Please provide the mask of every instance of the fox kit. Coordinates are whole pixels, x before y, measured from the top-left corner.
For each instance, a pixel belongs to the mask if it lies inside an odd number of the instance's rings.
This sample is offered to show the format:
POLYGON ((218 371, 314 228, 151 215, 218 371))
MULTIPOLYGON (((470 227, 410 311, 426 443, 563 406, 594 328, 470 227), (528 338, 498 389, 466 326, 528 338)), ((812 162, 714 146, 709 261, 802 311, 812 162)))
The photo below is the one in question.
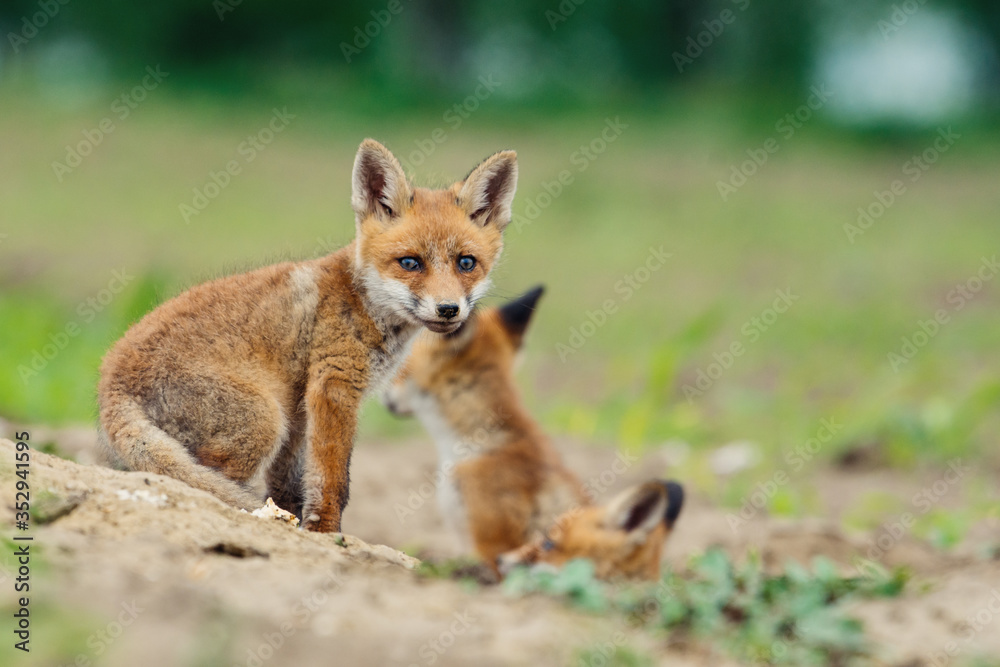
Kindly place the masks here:
POLYGON ((353 166, 352 199, 357 235, 351 244, 321 259, 279 264, 201 284, 162 304, 130 329, 104 358, 98 392, 102 440, 112 462, 128 469, 168 475, 212 493, 233 506, 252 509, 262 504, 250 489, 263 481, 279 506, 301 513, 304 527, 321 532, 340 531, 342 513, 348 501, 349 467, 359 407, 364 397, 393 375, 413 336, 421 328, 446 335, 460 328, 489 287, 489 275, 502 250, 502 231, 509 221, 517 176, 516 153, 497 152, 448 189, 432 190, 410 186, 396 158, 380 143, 367 138, 360 146, 353 166))
POLYGON ((653 481, 628 490, 604 507, 592 506, 580 480, 564 467, 559 456, 522 404, 513 376, 516 357, 542 289, 537 288, 505 306, 476 312, 461 328, 446 336, 419 336, 402 370, 382 398, 391 411, 401 415, 416 414, 436 442, 443 482, 438 487, 438 498, 447 521, 462 534, 470 536, 475 551, 496 573, 503 574, 515 565, 545 562, 557 565, 576 557, 591 558, 602 578, 623 577, 658 578, 661 548, 683 504, 683 490, 677 483, 653 481))

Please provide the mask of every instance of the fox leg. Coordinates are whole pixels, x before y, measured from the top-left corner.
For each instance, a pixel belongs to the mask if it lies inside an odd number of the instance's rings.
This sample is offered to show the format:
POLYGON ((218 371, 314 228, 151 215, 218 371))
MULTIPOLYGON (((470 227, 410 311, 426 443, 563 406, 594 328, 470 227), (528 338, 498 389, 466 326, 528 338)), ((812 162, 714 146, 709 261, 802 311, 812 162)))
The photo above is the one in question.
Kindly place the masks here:
POLYGON ((308 422, 304 460, 303 488, 304 496, 302 523, 305 528, 319 532, 339 532, 341 528, 341 515, 349 500, 349 468, 363 387, 340 380, 330 374, 307 387, 306 397, 308 422))
POLYGON ((261 502, 244 484, 227 477, 220 471, 204 465, 193 457, 189 449, 150 420, 140 404, 129 396, 116 394, 104 397, 101 416, 103 424, 99 439, 106 459, 115 466, 123 469, 161 474, 183 481, 191 486, 211 493, 232 506, 249 510, 258 508, 261 502))
POLYGON ((490 455, 485 455, 477 459, 461 463, 457 466, 455 474, 459 492, 463 500, 468 523, 468 530, 477 555, 494 571, 498 573, 496 558, 501 554, 521 546, 527 541, 532 508, 527 499, 531 497, 531 490, 507 476, 503 462, 490 455))
POLYGON ((305 420, 301 419, 293 426, 288 438, 266 474, 267 493, 279 507, 293 513, 301 519, 304 499, 303 480, 303 456, 305 432, 305 420))
POLYGON ((218 377, 196 389, 189 386, 185 412, 183 403, 175 412, 181 414, 164 423, 165 430, 175 430, 175 438, 185 433, 179 422, 193 410, 190 405, 209 406, 223 405, 223 409, 203 409, 204 414, 196 429, 183 436, 194 458, 202 465, 217 471, 227 478, 248 489, 255 486, 255 481, 265 477, 273 461, 289 440, 289 424, 281 406, 272 394, 255 382, 237 377, 218 377))

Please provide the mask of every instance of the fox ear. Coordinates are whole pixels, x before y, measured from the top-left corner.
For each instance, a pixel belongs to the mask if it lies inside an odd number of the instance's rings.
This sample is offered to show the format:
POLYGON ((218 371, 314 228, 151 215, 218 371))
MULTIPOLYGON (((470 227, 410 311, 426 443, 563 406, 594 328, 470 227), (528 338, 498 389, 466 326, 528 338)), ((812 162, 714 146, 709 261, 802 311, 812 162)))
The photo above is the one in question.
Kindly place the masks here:
POLYGON ((481 226, 494 223, 501 232, 511 220, 511 207, 517 184, 517 167, 516 152, 508 150, 499 152, 491 156, 478 165, 467 177, 461 187, 459 194, 460 203, 472 220, 481 226))
POLYGON ((404 173, 397 159, 387 148, 371 138, 364 140, 358 150, 354 164, 352 178, 352 204, 358 225, 367 217, 374 215, 385 221, 393 220, 410 204, 411 190, 404 173))
POLYGON ((667 506, 663 519, 665 524, 668 528, 672 528, 681 511, 684 501, 684 492, 683 488, 679 483, 672 481, 660 481, 665 490, 667 498, 667 506))
POLYGON ((642 539, 662 521, 668 506, 667 488, 661 483, 653 481, 638 485, 626 490, 610 501, 606 510, 605 523, 607 527, 624 531, 637 539, 642 539))
POLYGON ((508 303, 498 308, 500 319, 504 327, 519 344, 534 313, 538 301, 544 292, 544 286, 539 285, 508 303))

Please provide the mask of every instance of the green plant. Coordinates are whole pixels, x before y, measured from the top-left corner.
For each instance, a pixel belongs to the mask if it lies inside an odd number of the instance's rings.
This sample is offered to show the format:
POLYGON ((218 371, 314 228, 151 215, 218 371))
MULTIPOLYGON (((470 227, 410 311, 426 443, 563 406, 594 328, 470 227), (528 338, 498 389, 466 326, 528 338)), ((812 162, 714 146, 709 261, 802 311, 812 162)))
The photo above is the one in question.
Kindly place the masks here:
POLYGON ((812 572, 791 562, 781 574, 766 574, 758 558, 751 557, 742 565, 735 564, 724 551, 713 549, 695 558, 686 573, 667 572, 656 586, 633 586, 614 588, 593 579, 593 566, 585 561, 572 561, 559 572, 535 572, 524 569, 513 571, 504 584, 510 594, 542 593, 566 599, 574 605, 589 611, 621 614, 632 627, 683 633, 718 644, 740 660, 796 665, 839 665, 868 652, 862 624, 844 611, 843 603, 849 599, 896 596, 903 590, 908 576, 901 569, 891 573, 876 567, 865 577, 842 577, 833 563, 822 557, 815 559, 812 572))
POLYGON ((479 583, 494 583, 496 579, 494 573, 484 564, 475 558, 467 557, 461 557, 437 561, 430 559, 422 559, 417 571, 418 576, 434 579, 450 579, 473 585, 479 583))
POLYGON ((585 649, 578 651, 574 659, 570 664, 579 667, 647 667, 654 664, 649 657, 625 645, 620 645, 613 641, 593 645, 585 649))
POLYGON ((604 586, 594 576, 594 565, 590 560, 576 559, 557 570, 533 570, 525 568, 517 568, 507 576, 504 582, 505 590, 514 595, 523 595, 529 593, 540 593, 565 598, 578 607, 597 612, 608 611, 613 605, 613 601, 609 599, 604 586))

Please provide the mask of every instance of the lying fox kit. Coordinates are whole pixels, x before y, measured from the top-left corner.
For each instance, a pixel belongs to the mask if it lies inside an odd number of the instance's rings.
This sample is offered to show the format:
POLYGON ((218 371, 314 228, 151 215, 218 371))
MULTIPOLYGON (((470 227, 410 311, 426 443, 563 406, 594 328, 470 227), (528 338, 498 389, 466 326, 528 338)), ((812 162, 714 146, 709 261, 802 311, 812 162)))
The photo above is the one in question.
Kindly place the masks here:
POLYGON ((437 493, 446 520, 462 534, 470 536, 476 553, 500 575, 519 564, 546 563, 558 565, 576 557, 593 559, 600 577, 658 578, 662 545, 683 505, 683 490, 677 483, 653 481, 628 490, 604 507, 590 505, 580 480, 562 465, 561 458, 523 406, 513 376, 516 357, 542 289, 537 288, 507 305, 475 313, 463 327, 448 336, 419 336, 400 374, 382 397, 395 414, 417 416, 436 441, 443 481, 437 493))
POLYGON ((394 374, 414 334, 422 328, 447 335, 461 327, 489 286, 489 274, 502 251, 502 231, 509 221, 517 176, 516 156, 511 150, 495 154, 476 167, 466 179, 440 191, 416 188, 409 183, 394 155, 370 138, 360 145, 353 168, 352 198, 357 238, 347 247, 317 260, 284 263, 198 285, 161 305, 132 327, 104 358, 98 393, 103 444, 112 462, 127 469, 164 474, 210 492, 237 508, 254 509, 262 504, 250 489, 262 481, 278 505, 301 514, 305 527, 317 531, 339 531, 349 492, 349 467, 359 407, 364 397, 394 374))
POLYGON ((627 489, 604 506, 584 506, 570 510, 558 518, 548 530, 537 535, 525 545, 500 555, 497 563, 500 573, 505 574, 518 565, 546 564, 558 567, 575 558, 587 558, 594 562, 596 576, 605 579, 620 577, 654 580, 659 579, 662 547, 670 533, 683 505, 683 488, 674 481, 655 480, 627 489))

